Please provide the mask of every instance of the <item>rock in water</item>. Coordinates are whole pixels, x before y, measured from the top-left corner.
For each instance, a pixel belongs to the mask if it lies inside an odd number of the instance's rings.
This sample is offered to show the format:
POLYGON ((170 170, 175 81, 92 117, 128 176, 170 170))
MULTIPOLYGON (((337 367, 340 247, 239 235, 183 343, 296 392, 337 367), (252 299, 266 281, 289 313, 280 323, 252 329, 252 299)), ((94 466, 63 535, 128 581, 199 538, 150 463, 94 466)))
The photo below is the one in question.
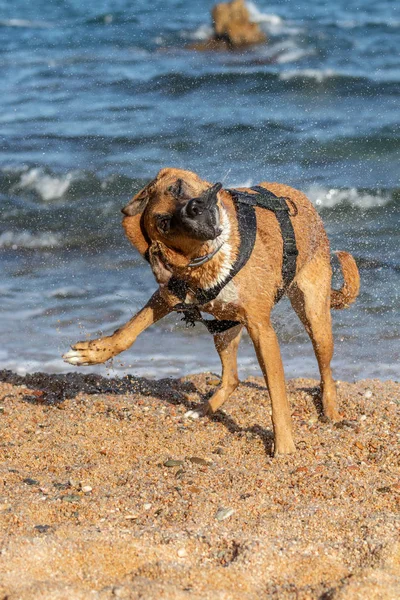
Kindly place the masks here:
POLYGON ((212 10, 212 15, 214 31, 213 37, 209 40, 203 43, 193 45, 192 48, 199 50, 216 50, 237 49, 266 42, 267 40, 266 36, 257 23, 251 22, 249 12, 245 4, 244 0, 233 0, 230 2, 216 4, 212 10))
POLYGON ((247 8, 243 0, 232 0, 231 2, 216 4, 212 10, 212 15, 214 26, 215 35, 217 39, 225 40, 229 46, 235 48, 266 42, 266 36, 261 30, 258 24, 250 22, 250 16, 247 8))

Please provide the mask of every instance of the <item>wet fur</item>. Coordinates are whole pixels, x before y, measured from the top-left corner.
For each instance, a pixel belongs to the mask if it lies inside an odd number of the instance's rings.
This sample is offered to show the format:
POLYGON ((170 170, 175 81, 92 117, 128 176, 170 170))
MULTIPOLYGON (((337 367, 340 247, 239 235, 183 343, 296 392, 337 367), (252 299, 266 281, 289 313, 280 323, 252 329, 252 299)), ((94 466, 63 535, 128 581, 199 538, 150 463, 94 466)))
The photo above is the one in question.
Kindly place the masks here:
MULTIPOLYGON (((187 236, 183 228, 164 236, 157 224, 158 214, 173 214, 190 199, 205 193, 211 184, 201 179, 194 173, 177 169, 162 169, 154 180, 136 195, 124 210, 123 225, 127 236, 143 256, 148 251, 153 272, 160 286, 145 307, 126 324, 112 335, 89 342, 78 342, 63 358, 72 364, 80 365, 101 363, 130 347, 143 330, 170 312, 180 300, 169 293, 167 285, 172 275, 185 279, 192 287, 209 288, 225 278, 239 251, 240 243, 235 207, 230 194, 222 189, 218 194, 218 206, 222 233, 214 240, 204 241, 187 236), (221 240, 225 242, 218 253, 208 263, 194 269, 187 266, 191 261, 212 251, 221 240)), ((273 212, 257 207, 257 236, 250 260, 215 300, 201 309, 219 319, 239 320, 241 324, 213 338, 222 363, 222 385, 203 408, 203 412, 214 412, 226 401, 239 383, 237 372, 237 350, 243 326, 247 329, 253 343, 271 398, 275 445, 275 455, 286 454, 294 451, 290 410, 286 395, 284 374, 278 342, 270 320, 276 292, 282 283, 282 239, 278 223, 273 212)), ((354 260, 350 254, 343 252, 337 253, 344 275, 344 284, 341 290, 331 290, 331 272, 329 243, 321 220, 311 203, 303 193, 283 184, 262 182, 261 185, 278 196, 286 197, 296 206, 297 214, 292 220, 299 252, 296 275, 286 293, 311 339, 320 370, 323 410, 326 417, 333 420, 339 419, 336 402, 336 389, 330 366, 333 350, 330 308, 344 308, 356 299, 359 288, 359 274, 354 260)))

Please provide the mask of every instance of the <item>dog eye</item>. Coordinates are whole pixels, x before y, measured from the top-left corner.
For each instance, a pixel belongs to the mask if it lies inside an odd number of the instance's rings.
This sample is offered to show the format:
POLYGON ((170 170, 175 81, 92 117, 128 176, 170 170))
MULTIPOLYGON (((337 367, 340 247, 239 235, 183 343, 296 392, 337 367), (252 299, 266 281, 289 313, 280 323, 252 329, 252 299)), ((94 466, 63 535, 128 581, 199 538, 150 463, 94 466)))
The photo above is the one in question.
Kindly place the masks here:
POLYGON ((165 234, 166 234, 170 231, 171 225, 171 215, 165 214, 161 214, 163 215, 157 215, 156 220, 156 224, 158 229, 160 233, 165 234))

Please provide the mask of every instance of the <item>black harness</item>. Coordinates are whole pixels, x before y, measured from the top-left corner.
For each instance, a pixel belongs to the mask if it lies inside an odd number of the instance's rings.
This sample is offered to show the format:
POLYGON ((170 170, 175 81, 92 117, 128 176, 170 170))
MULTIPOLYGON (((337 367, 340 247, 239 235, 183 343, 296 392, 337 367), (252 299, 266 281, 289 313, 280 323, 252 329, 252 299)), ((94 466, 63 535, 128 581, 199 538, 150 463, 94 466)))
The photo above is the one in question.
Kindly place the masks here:
POLYGON ((275 302, 280 300, 293 280, 296 272, 296 262, 298 253, 294 231, 290 216, 296 216, 297 209, 294 203, 286 198, 278 197, 268 190, 260 186, 249 188, 256 193, 251 194, 232 189, 227 190, 231 195, 235 203, 240 240, 240 247, 238 256, 227 277, 220 283, 206 290, 200 288, 194 289, 185 281, 172 276, 168 284, 168 290, 182 301, 172 309, 183 314, 183 319, 189 325, 194 326, 197 321, 203 323, 211 334, 221 333, 241 323, 231 320, 204 319, 201 315, 200 307, 207 304, 216 298, 222 290, 246 264, 251 255, 255 243, 257 227, 255 207, 260 207, 274 212, 280 226, 283 244, 282 279, 283 283, 276 293, 275 302), (188 305, 184 302, 189 291, 194 295, 194 302, 188 305), (295 212, 291 215, 288 201, 292 206, 295 212))

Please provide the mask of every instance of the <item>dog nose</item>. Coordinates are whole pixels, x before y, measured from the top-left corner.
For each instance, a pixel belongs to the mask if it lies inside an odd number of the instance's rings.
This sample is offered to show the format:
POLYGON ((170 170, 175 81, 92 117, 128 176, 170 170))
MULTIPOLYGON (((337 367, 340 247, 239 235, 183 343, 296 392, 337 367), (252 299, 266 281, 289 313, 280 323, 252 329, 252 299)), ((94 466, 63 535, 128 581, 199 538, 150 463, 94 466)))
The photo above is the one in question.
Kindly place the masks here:
POLYGON ((195 198, 195 199, 190 200, 185 207, 185 212, 188 217, 193 219, 194 218, 202 214, 202 213, 204 209, 204 202, 203 200, 199 198, 195 198))

